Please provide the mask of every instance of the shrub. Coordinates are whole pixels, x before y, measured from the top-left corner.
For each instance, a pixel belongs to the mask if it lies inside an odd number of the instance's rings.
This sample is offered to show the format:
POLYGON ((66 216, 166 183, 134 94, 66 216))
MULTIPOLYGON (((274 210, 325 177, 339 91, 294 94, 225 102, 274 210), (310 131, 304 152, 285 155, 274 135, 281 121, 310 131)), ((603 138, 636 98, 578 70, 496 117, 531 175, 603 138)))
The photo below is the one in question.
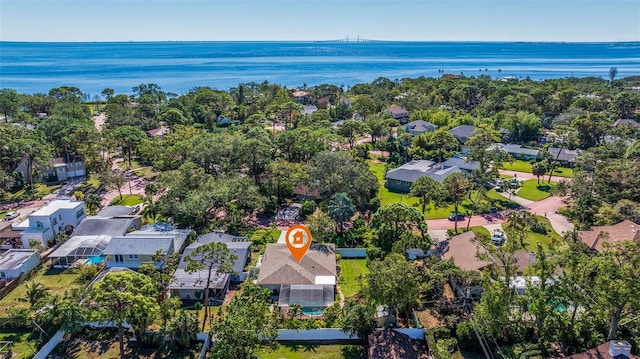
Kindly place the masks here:
POLYGON ((480 347, 472 325, 470 322, 462 322, 458 324, 456 331, 456 336, 458 340, 459 347, 463 350, 473 352, 481 352, 481 347, 480 347))
POLYGON ((316 206, 315 202, 311 201, 304 201, 302 205, 302 207, 300 211, 300 215, 303 217, 307 217, 309 215, 313 214, 316 208, 316 206))
POLYGON ((92 280, 97 275, 98 271, 97 267, 93 265, 81 265, 79 268, 79 280, 83 282, 88 282, 92 280))
POLYGON ((545 225, 545 224, 538 220, 536 220, 530 225, 530 229, 535 233, 543 234, 547 234, 548 232, 547 228, 545 225))
POLYGON ((448 328, 442 327, 440 328, 438 328, 434 329, 434 338, 437 340, 443 339, 447 339, 451 337, 451 332, 448 328))

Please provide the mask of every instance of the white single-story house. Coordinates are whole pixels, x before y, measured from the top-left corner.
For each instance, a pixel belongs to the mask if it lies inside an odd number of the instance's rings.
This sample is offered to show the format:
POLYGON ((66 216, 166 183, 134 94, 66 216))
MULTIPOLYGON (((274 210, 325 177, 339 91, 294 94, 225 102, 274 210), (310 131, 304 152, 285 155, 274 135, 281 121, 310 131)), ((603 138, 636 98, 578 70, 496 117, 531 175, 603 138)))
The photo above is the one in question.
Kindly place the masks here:
POLYGON ((5 280, 9 281, 19 277, 23 273, 26 275, 40 264, 40 256, 37 250, 27 249, 10 249, 0 255, 0 280, 5 280))

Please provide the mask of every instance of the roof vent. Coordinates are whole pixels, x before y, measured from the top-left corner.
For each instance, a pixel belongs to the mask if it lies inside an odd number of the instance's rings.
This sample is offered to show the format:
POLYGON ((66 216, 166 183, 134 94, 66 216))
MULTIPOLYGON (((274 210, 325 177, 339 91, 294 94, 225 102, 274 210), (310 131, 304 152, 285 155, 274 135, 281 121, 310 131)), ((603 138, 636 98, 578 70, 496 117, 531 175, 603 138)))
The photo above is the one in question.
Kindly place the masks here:
POLYGON ((620 356, 628 358, 630 357, 631 349, 631 344, 626 341, 613 340, 609 342, 609 353, 612 357, 616 358, 616 357, 620 356))

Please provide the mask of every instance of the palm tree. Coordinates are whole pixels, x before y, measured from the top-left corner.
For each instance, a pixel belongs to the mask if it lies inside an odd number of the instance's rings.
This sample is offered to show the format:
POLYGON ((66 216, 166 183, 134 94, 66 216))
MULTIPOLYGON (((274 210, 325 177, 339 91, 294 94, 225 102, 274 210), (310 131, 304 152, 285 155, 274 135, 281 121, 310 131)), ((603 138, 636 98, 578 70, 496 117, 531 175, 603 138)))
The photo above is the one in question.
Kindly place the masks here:
POLYGON ((519 236, 519 240, 520 246, 526 250, 524 240, 526 235, 527 227, 533 223, 535 219, 534 215, 530 212, 526 210, 518 210, 520 211, 515 211, 508 214, 507 218, 512 228, 518 232, 519 236))
POLYGON ((26 287, 27 291, 26 292, 30 305, 32 308, 39 302, 45 298, 48 294, 49 289, 39 282, 31 281, 26 283, 26 287))
POLYGON ((100 209, 102 200, 99 195, 94 194, 91 194, 85 198, 85 205, 89 214, 93 215, 100 209))
POLYGON ((533 164, 532 169, 532 173, 537 176, 537 183, 540 184, 540 178, 542 175, 543 177, 546 172, 546 167, 544 163, 542 162, 537 162, 533 164))
POLYGON ((618 72, 618 71, 617 67, 611 67, 609 71, 610 85, 612 89, 613 87, 614 80, 618 72))
POLYGON ((454 211, 456 216, 454 223, 455 233, 457 233, 458 223, 457 216, 460 212, 459 211, 459 206, 462 201, 466 198, 474 186, 464 173, 457 172, 449 175, 444 179, 443 183, 447 193, 448 197, 454 204, 454 211))
POLYGON ((355 213, 355 208, 351 200, 346 193, 341 192, 334 194, 331 198, 330 203, 328 207, 328 214, 338 225, 340 236, 342 237, 343 232, 344 228, 344 223, 350 219, 355 213))

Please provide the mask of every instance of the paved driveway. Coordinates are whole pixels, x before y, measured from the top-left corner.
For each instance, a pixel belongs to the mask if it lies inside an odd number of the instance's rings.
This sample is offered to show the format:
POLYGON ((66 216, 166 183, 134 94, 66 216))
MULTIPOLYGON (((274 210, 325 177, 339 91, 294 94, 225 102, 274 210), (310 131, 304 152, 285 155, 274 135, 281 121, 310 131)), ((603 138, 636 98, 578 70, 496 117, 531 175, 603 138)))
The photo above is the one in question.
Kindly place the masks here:
MULTIPOLYGON (((544 216, 549 219, 554 230, 560 234, 565 231, 569 231, 573 230, 573 224, 568 221, 564 216, 555 212, 566 205, 561 197, 553 196, 542 200, 525 205, 522 207, 537 215, 544 216)), ((506 222, 506 213, 503 211, 495 215, 476 215, 472 216, 470 226, 485 226, 493 224, 498 224, 506 222)), ((440 230, 454 228, 454 222, 445 218, 439 219, 427 220, 429 230, 440 230)), ((458 222, 458 227, 466 227, 468 219, 458 222)))

